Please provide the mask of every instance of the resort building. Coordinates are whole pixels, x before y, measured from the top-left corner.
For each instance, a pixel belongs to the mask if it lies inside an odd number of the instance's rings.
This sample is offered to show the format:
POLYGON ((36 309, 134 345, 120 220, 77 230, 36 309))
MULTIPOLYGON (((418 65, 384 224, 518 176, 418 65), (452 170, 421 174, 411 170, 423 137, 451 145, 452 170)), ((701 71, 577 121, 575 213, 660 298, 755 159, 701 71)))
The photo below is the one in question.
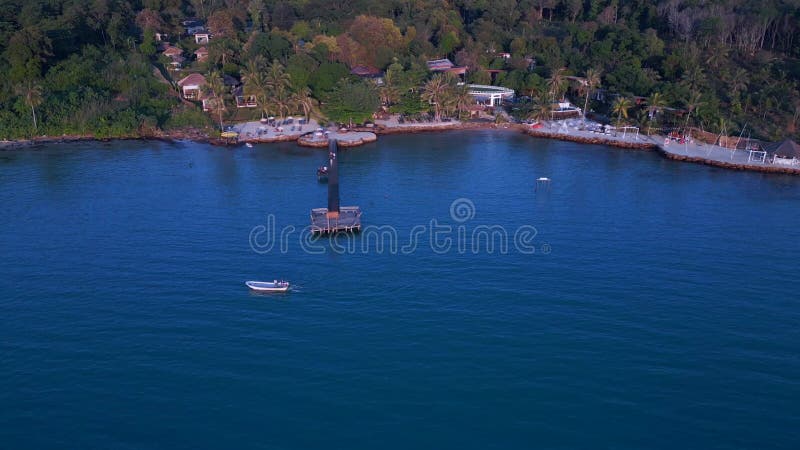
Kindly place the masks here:
POLYGON ((384 73, 378 69, 370 66, 360 65, 353 67, 350 73, 363 79, 367 79, 373 81, 377 86, 383 85, 384 81, 384 73))
POLYGON ((474 98, 478 104, 491 107, 499 106, 505 101, 512 101, 515 96, 514 90, 499 86, 480 85, 474 84, 467 85, 469 94, 474 98))
POLYGON ((169 65, 169 69, 175 71, 176 71, 180 70, 183 66, 183 64, 186 60, 186 58, 182 56, 178 55, 179 56, 172 56, 169 65))
POLYGON ((427 66, 430 71, 446 71, 454 67, 454 64, 450 60, 445 58, 446 59, 442 59, 427 61, 427 66))
POLYGON ((183 50, 177 47, 169 45, 167 45, 163 51, 162 53, 163 55, 171 58, 173 57, 180 56, 183 54, 183 50))
POLYGON ((194 19, 189 19, 191 20, 186 20, 181 23, 185 27, 187 36, 193 36, 199 33, 205 33, 206 31, 204 22, 194 19))
POLYGON ((197 49, 194 53, 196 60, 200 62, 204 61, 208 58, 209 54, 208 50, 205 46, 197 49))
POLYGON ((204 44, 208 44, 210 39, 210 34, 206 32, 201 32, 203 33, 198 33, 194 34, 195 42, 197 44, 203 45, 204 44))
POLYGON ((768 153, 772 155, 772 163, 775 164, 790 166, 796 166, 800 165, 800 145, 791 139, 787 139, 782 141, 765 146, 764 150, 768 153))
POLYGON ((464 67, 455 66, 448 58, 427 61, 427 66, 429 71, 435 72, 439 72, 450 73, 459 76, 463 82, 464 81, 464 77, 468 68, 464 67))
POLYGON ((215 96, 211 95, 212 96, 204 96, 201 101, 202 103, 202 109, 206 112, 214 110, 216 106, 216 102, 217 100, 215 96))
POLYGON ((248 95, 244 94, 243 90, 243 86, 238 86, 233 89, 233 96, 235 100, 237 108, 252 108, 259 107, 255 95, 248 95))
POLYGON ((577 117, 581 115, 581 108, 571 104, 568 100, 564 99, 553 103, 551 111, 551 117, 555 119, 563 119, 571 117, 577 117))
POLYGON ((206 84, 206 78, 201 74, 193 73, 178 81, 178 85, 181 89, 182 96, 186 99, 196 101, 202 99, 202 89, 206 84))

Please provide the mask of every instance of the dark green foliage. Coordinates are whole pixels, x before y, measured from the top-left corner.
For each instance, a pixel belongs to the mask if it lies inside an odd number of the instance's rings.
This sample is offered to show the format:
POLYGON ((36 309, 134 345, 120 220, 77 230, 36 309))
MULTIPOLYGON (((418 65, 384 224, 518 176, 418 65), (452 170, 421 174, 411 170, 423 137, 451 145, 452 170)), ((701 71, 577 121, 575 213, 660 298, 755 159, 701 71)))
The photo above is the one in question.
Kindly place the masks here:
MULTIPOLYGON (((800 122, 800 8, 796 1, 782 0, 547 0, 418 0, 411 2, 372 0, 334 1, 325 0, 281 1, 251 0, 3 0, 0 9, 0 138, 60 133, 129 134, 160 127, 203 122, 203 114, 181 107, 170 85, 188 73, 214 70, 240 78, 248 65, 276 60, 285 66, 295 90, 309 87, 317 100, 328 100, 325 110, 344 114, 329 102, 342 92, 362 84, 342 81, 356 65, 372 65, 379 69, 394 68, 393 91, 383 93, 392 111, 415 113, 420 106, 414 90, 431 77, 423 62, 445 56, 469 68, 468 82, 504 85, 533 98, 547 93, 546 79, 558 72, 566 76, 582 76, 590 67, 602 72, 601 88, 609 94, 646 97, 659 92, 672 108, 683 109, 694 92, 702 93, 703 103, 691 116, 688 124, 711 129, 723 118, 737 131, 747 122, 761 137, 774 138, 797 133, 800 122), (158 52, 154 33, 169 33, 172 42, 190 53, 200 46, 185 36, 181 20, 196 16, 215 28, 207 61, 178 74, 165 71, 167 84, 155 77, 153 66, 165 67, 170 62, 158 52), (491 79, 485 68, 503 70, 491 79), (501 52, 510 52, 510 59, 500 58, 501 52)), ((574 82, 565 91, 576 103, 585 97, 574 82)), ((680 112, 673 118, 661 114, 658 123, 683 122, 680 112)), ((639 120, 641 107, 633 106, 629 120, 639 120)), ((606 113, 611 104, 598 102, 592 106, 606 113)))
POLYGON ((330 119, 342 123, 362 123, 370 119, 380 105, 378 94, 374 86, 368 82, 359 81, 355 82, 346 79, 340 81, 330 93, 326 95, 323 110, 330 119))
POLYGON ((290 77, 294 87, 297 88, 309 86, 312 74, 316 72, 319 64, 314 58, 306 54, 301 53, 292 56, 289 59, 286 66, 286 70, 290 77))
POLYGON ((309 84, 315 97, 320 98, 333 89, 340 80, 348 76, 349 74, 347 67, 339 63, 322 63, 319 67, 311 76, 309 79, 309 84))
POLYGON ((264 56, 267 60, 280 59, 285 59, 290 53, 293 45, 283 37, 274 33, 263 33, 257 32, 250 37, 246 47, 247 49, 246 59, 251 59, 259 55, 264 56))
POLYGON ((398 102, 390 107, 390 111, 391 113, 407 115, 416 115, 428 111, 429 105, 425 104, 421 99, 419 93, 411 91, 405 91, 399 98, 398 102))

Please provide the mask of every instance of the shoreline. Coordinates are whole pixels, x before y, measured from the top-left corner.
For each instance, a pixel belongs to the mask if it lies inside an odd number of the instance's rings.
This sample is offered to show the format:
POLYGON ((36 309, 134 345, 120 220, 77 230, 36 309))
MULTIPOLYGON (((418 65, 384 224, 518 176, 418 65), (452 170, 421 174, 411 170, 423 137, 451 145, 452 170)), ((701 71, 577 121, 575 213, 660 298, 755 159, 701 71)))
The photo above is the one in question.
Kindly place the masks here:
POLYGON ((657 150, 657 145, 651 142, 630 142, 598 137, 592 137, 576 136, 559 133, 555 133, 543 131, 539 131, 535 129, 527 129, 522 132, 533 137, 573 142, 585 144, 600 145, 604 145, 627 149, 638 150, 657 150))
MULTIPOLYGON (((531 129, 524 125, 507 123, 499 124, 486 122, 460 122, 452 124, 424 126, 404 126, 388 127, 380 126, 368 128, 364 127, 351 129, 356 133, 371 133, 376 136, 399 134, 411 134, 437 132, 489 130, 502 131, 515 131, 535 138, 550 139, 594 145, 602 145, 630 150, 650 150, 655 151, 664 158, 674 161, 706 165, 731 170, 790 175, 800 175, 800 168, 750 164, 723 161, 711 158, 671 152, 661 145, 653 141, 651 137, 645 135, 643 142, 632 142, 600 137, 588 137, 531 129)), ((0 152, 8 150, 19 150, 41 145, 80 142, 96 142, 125 141, 130 140, 172 142, 187 141, 218 146, 239 146, 247 142, 258 143, 295 142, 301 146, 313 148, 327 148, 327 142, 302 142, 305 135, 295 136, 282 136, 277 139, 246 139, 231 145, 221 138, 213 138, 198 129, 183 129, 145 136, 121 136, 105 138, 99 138, 92 135, 77 135, 45 136, 28 139, 10 140, 0 140, 0 152)), ((373 142, 378 139, 367 138, 349 142, 340 142, 341 147, 353 147, 373 142)))
POLYGON ((671 153, 659 146, 655 145, 655 150, 665 158, 673 161, 686 162, 711 166, 722 168, 730 170, 745 171, 775 174, 794 175, 800 175, 800 168, 783 167, 750 165, 721 161, 700 157, 696 157, 671 153))
POLYGON ((41 136, 28 139, 0 140, 0 151, 22 149, 42 145, 81 142, 100 142, 123 141, 158 141, 167 142, 190 141, 200 143, 206 143, 215 144, 215 142, 223 142, 223 139, 216 139, 209 136, 198 129, 190 128, 169 132, 165 132, 148 135, 137 135, 106 137, 99 137, 92 135, 72 135, 50 136, 41 136))

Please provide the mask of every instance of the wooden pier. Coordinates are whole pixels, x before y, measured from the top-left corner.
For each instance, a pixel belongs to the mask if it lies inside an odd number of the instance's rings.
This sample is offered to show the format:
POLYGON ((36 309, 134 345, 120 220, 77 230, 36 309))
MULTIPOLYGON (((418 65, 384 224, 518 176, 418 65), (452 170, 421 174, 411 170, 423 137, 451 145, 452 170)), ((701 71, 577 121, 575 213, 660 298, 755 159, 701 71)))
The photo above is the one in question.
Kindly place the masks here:
POLYGON ((312 234, 328 234, 342 232, 357 232, 361 230, 361 211, 359 206, 352 206, 340 207, 339 195, 338 168, 337 154, 338 144, 336 139, 330 139, 329 146, 328 183, 328 208, 316 208, 311 210, 311 230, 312 234))
POLYGON ((341 232, 358 232, 361 228, 361 211, 359 206, 346 206, 339 208, 338 214, 329 214, 328 208, 316 208, 311 210, 311 230, 312 234, 327 234, 341 232))

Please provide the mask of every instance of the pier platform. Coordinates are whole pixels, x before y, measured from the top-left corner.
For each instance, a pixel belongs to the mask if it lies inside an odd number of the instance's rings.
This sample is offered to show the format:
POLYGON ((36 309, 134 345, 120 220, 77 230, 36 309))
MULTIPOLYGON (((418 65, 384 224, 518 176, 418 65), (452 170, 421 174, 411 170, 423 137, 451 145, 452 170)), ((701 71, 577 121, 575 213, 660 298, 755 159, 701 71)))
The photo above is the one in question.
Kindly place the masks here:
POLYGON ((344 206, 340 207, 338 215, 334 214, 329 214, 327 208, 316 208, 311 210, 311 230, 312 234, 327 234, 341 232, 358 232, 361 228, 361 209, 357 206, 344 206))

